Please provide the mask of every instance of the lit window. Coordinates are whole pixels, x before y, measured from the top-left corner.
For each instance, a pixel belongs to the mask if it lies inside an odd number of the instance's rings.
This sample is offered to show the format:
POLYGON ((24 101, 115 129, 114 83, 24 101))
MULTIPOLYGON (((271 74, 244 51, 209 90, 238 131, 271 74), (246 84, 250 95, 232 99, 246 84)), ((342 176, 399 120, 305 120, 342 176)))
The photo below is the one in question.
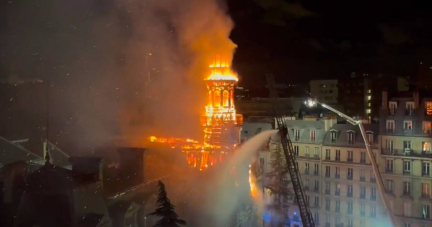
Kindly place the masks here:
POLYGON ((371 89, 368 89, 368 94, 372 93, 371 92, 371 89))
POLYGON ((428 115, 432 115, 432 102, 427 102, 425 103, 426 109, 426 114, 428 115))
POLYGON ((371 99, 371 95, 368 95, 367 98, 368 101, 372 100, 371 99))
POLYGON ((431 134, 431 122, 429 121, 423 121, 422 125, 423 133, 426 134, 431 134))
POLYGON ((371 109, 367 108, 369 109, 366 109, 367 114, 370 114, 371 113, 371 109))
POLYGON ((422 151, 426 153, 430 153, 431 149, 431 143, 429 142, 422 142, 422 151))
POLYGON ((422 183, 422 197, 424 197, 429 198, 430 196, 430 187, 429 183, 422 183))
POLYGON ((404 129, 407 130, 411 130, 412 128, 412 121, 404 121, 404 129))
POLYGON ((368 103, 368 107, 371 107, 371 103, 368 103))

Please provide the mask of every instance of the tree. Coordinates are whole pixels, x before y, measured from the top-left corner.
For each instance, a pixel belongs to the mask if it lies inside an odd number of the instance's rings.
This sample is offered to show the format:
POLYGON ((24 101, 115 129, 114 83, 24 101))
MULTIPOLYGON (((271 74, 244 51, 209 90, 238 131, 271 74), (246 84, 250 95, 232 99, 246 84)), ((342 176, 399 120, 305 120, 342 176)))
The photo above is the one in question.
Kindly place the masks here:
POLYGON ((179 219, 179 216, 175 213, 174 209, 175 207, 171 203, 167 196, 167 193, 165 189, 165 185, 160 181, 158 183, 159 189, 159 193, 157 201, 158 208, 153 212, 148 215, 151 215, 161 217, 159 221, 158 220, 154 226, 155 227, 178 227, 181 225, 186 225, 186 221, 179 219))

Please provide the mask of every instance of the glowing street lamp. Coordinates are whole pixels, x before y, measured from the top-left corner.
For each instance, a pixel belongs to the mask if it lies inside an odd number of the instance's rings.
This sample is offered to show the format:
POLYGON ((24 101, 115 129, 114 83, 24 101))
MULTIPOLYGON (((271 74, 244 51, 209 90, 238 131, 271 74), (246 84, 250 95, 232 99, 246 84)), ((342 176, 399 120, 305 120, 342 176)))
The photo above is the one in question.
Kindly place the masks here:
POLYGON ((375 156, 374 156, 368 140, 361 120, 356 120, 331 107, 325 104, 317 102, 317 100, 313 98, 310 98, 304 102, 310 108, 319 105, 326 109, 327 109, 340 116, 353 125, 358 125, 363 138, 364 143, 370 160, 372 164, 372 169, 375 175, 378 182, 379 190, 385 209, 389 217, 392 226, 396 226, 395 218, 392 212, 389 207, 388 202, 385 198, 386 195, 383 193, 385 190, 383 181, 376 162, 375 156))

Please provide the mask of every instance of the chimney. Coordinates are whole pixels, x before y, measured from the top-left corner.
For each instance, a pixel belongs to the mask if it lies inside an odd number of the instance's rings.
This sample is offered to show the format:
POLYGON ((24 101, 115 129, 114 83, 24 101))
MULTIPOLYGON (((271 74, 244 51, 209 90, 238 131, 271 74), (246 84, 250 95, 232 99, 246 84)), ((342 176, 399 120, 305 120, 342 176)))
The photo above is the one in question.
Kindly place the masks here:
POLYGON ((145 148, 127 147, 118 147, 117 149, 120 159, 120 174, 123 179, 129 179, 125 183, 129 186, 135 186, 144 183, 144 156, 145 148))
POLYGON ((388 94, 386 90, 383 90, 382 93, 382 107, 383 109, 387 109, 388 105, 388 94))
POLYGON ((71 157, 70 156, 69 161, 72 165, 72 173, 77 177, 84 181, 99 181, 103 182, 103 160, 102 158, 94 157, 71 157))
POLYGON ((419 108, 419 94, 418 90, 414 90, 413 93, 414 108, 416 109, 419 108))
POLYGON ((329 115, 324 118, 323 117, 324 123, 324 131, 328 131, 333 125, 337 123, 337 118, 333 116, 329 115))

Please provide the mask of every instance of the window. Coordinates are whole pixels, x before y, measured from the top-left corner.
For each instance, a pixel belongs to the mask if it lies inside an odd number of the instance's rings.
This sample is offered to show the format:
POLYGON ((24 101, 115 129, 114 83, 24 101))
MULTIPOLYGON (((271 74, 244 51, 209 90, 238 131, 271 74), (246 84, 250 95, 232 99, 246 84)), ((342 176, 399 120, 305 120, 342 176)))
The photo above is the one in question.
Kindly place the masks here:
POLYGON ((412 121, 404 121, 404 130, 412 130, 412 121))
POLYGON ((432 129, 431 125, 432 126, 430 121, 423 121, 422 124, 422 129, 424 134, 431 134, 432 129))
POLYGON ((414 102, 406 102, 406 115, 412 115, 413 110, 415 109, 414 102))
POLYGON ((352 168, 348 168, 347 177, 348 180, 352 180, 353 178, 353 169, 352 168))
POLYGON ((306 195, 306 201, 307 205, 311 204, 309 203, 310 199, 310 196, 308 195, 306 195))
POLYGON ((366 163, 366 152, 361 152, 360 164, 361 163, 366 163))
POLYGON ((411 141, 403 141, 404 150, 407 151, 409 151, 411 148, 411 141))
POLYGON ((330 194, 330 184, 331 183, 327 182, 325 184, 325 192, 326 194, 330 194))
POLYGON ((365 204, 360 204, 360 214, 361 216, 365 216, 365 204))
POLYGON ((347 185, 347 197, 352 197, 353 195, 353 186, 351 185, 347 185))
POLYGON ((386 180, 386 187, 387 193, 388 193, 392 194, 393 192, 393 180, 386 180))
POLYGON ((393 160, 387 160, 386 163, 386 172, 388 173, 392 173, 393 171, 393 160))
POLYGON ((404 202, 404 216, 409 217, 411 216, 411 203, 407 202, 404 202))
POLYGON ((403 161, 404 170, 404 174, 409 174, 411 171, 411 162, 409 161, 403 161))
POLYGON ((425 103, 426 111, 427 116, 428 115, 432 115, 432 102, 427 102, 425 103))
POLYGON ((335 212, 340 212, 340 201, 336 201, 335 212))
POLYGON ((360 172, 360 180, 361 182, 365 182, 366 178, 365 180, 365 170, 361 169, 360 172))
POLYGON ((355 137, 354 139, 354 137, 355 133, 352 131, 351 131, 347 133, 348 135, 347 134, 348 138, 348 143, 350 144, 354 144, 355 137))
POLYGON ((331 169, 330 166, 326 166, 325 169, 325 177, 328 178, 329 178, 331 173, 331 169))
POLYGON ((336 150, 336 154, 335 159, 336 161, 340 161, 340 150, 336 150))
POLYGON ((309 146, 306 146, 305 149, 305 156, 309 156, 309 146))
POLYGON ((431 149, 431 143, 429 142, 422 142, 422 152, 426 153, 430 153, 431 149))
POLYGON ((403 195, 406 196, 410 196, 411 194, 411 183, 406 181, 404 181, 403 184, 403 195))
POLYGON ((330 149, 326 149, 325 159, 328 160, 330 160, 330 149))
POLYGON ((300 138, 300 130, 299 129, 295 129, 294 132, 294 137, 297 142, 300 138))
POLYGON ((319 181, 317 180, 315 180, 314 187, 314 191, 319 191, 319 181))
POLYGON ((372 217, 376 217, 376 206, 377 205, 373 204, 371 206, 371 212, 370 216, 372 217))
POLYGON ((353 227, 354 225, 353 224, 353 220, 350 216, 349 218, 348 216, 347 227, 353 227))
POLYGON ((314 156, 317 157, 319 156, 319 147, 315 147, 314 150, 314 156))
POLYGON ((305 182, 305 187, 307 187, 308 189, 309 185, 309 179, 306 179, 305 182))
POLYGON ((387 120, 386 125, 387 132, 391 133, 394 132, 395 126, 395 121, 393 120, 387 120))
POLYGON ((325 206, 325 210, 328 211, 330 210, 330 199, 327 199, 326 197, 325 206))
POLYGON ((314 164, 314 174, 317 175, 319 174, 319 164, 314 164))
POLYGON ((305 174, 309 174, 310 166, 310 164, 309 163, 305 163, 305 174))
POLYGON ((422 183, 422 197, 426 198, 430 198, 430 184, 428 183, 422 183))
POLYGON ((369 198, 373 201, 377 200, 376 199, 376 188, 372 187, 371 190, 371 198, 369 198))
POLYGON ((335 178, 339 178, 340 176, 340 168, 339 167, 335 167, 335 178))
POLYGON ((369 143, 373 143, 373 133, 367 133, 367 138, 369 143))
POLYGON ((317 224, 319 224, 319 214, 320 213, 316 212, 314 214, 314 222, 317 224))
POLYGON ((393 154, 393 141, 391 140, 386 140, 386 149, 389 154, 393 154))
POLYGON ((360 186, 360 197, 361 199, 365 199, 366 197, 366 188, 364 186, 360 186))
POLYGON ((373 170, 370 170, 370 182, 372 183, 376 183, 375 172, 374 174, 373 170))
POLYGON ((299 146, 294 146, 294 152, 295 156, 298 156, 299 154, 299 146))
POLYGON ((348 214, 352 214, 353 212, 353 204, 350 200, 348 203, 347 201, 347 212, 348 214))
POLYGON ((331 137, 331 141, 332 143, 336 143, 337 139, 337 131, 331 131, 331 135, 330 133, 331 137))
POLYGON ((319 207, 319 197, 315 196, 314 199, 314 205, 315 207, 319 207))
POLYGON ((340 185, 341 184, 337 183, 335 185, 335 195, 339 196, 340 194, 340 185))
POLYGON ((347 162, 353 162, 353 151, 347 151, 347 162))
POLYGON ((422 216, 425 220, 426 218, 429 219, 430 217, 430 206, 428 205, 423 205, 422 208, 422 216))
POLYGON ((310 141, 314 142, 316 139, 316 131, 315 130, 311 130, 310 133, 310 141))
POLYGON ((390 114, 393 115, 394 115, 397 108, 397 102, 389 102, 389 106, 390 114))
POLYGON ((410 224, 411 223, 406 223, 405 222, 404 227, 411 227, 410 224))
POLYGON ((422 175, 425 176, 429 176, 430 174, 430 163, 426 162, 423 162, 422 165, 422 175))

